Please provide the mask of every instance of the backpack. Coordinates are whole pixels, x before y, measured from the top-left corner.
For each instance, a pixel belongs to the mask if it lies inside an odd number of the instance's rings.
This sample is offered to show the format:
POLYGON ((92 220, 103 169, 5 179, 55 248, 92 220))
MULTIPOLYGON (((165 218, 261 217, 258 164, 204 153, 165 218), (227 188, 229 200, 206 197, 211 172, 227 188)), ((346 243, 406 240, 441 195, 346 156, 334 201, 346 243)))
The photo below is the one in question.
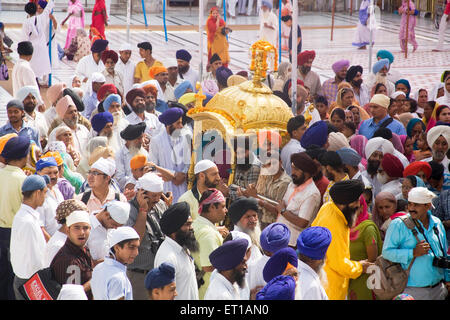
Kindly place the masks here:
MULTIPOLYGON (((380 288, 376 288, 372 289, 373 292, 379 300, 392 300, 396 296, 402 293, 407 286, 410 270, 416 258, 414 256, 406 271, 399 263, 391 262, 381 255, 376 259, 375 264, 380 269, 380 288)), ((405 215, 399 217, 407 227, 407 228, 411 230, 417 241, 420 242, 417 235, 418 234, 414 222, 410 216, 405 215)))

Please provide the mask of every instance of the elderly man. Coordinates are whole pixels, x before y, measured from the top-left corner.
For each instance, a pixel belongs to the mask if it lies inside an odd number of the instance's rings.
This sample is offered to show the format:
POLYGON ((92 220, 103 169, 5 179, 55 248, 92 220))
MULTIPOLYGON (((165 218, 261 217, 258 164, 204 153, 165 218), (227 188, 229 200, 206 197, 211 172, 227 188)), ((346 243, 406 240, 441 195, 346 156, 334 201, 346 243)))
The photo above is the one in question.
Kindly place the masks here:
POLYGON ((119 58, 117 53, 112 50, 106 50, 102 52, 101 58, 105 68, 102 72, 106 79, 105 83, 109 84, 113 84, 122 95, 124 95, 123 76, 121 72, 115 69, 117 63, 119 58))
MULTIPOLYGON (((0 181, 8 181, 0 185, 0 251, 9 253, 11 232, 11 228, 15 214, 17 213, 22 203, 22 197, 21 189, 26 176, 22 169, 26 164, 28 159, 30 144, 29 138, 21 136, 17 136, 11 138, 6 142, 0 155, 6 163, 6 166, 0 170, 0 181)), ((0 298, 6 300, 14 300, 13 283, 14 276, 8 255, 0 255, 0 298)))
POLYGON ((331 66, 334 73, 335 73, 335 77, 327 80, 322 83, 322 88, 323 94, 326 98, 329 103, 336 101, 336 96, 338 91, 338 87, 341 82, 346 80, 347 69, 348 69, 350 64, 349 60, 344 59, 337 61, 331 66))
POLYGON ((8 102, 6 106, 8 121, 4 126, 0 127, 0 137, 11 133, 15 133, 26 138, 35 142, 38 147, 41 147, 39 131, 33 127, 29 126, 27 122, 24 120, 25 114, 24 106, 22 102, 15 99, 8 102))
POLYGON ((289 175, 291 174, 290 158, 292 154, 297 153, 304 151, 304 149, 301 145, 300 141, 307 128, 304 117, 302 115, 298 115, 288 120, 287 126, 287 131, 290 137, 289 142, 282 148, 281 153, 281 158, 283 167, 286 173, 289 175))
POLYGON ((192 225, 194 230, 194 235, 199 244, 199 251, 193 254, 193 257, 199 270, 203 273, 203 282, 199 288, 199 296, 200 300, 203 300, 206 291, 210 283, 210 276, 214 269, 209 259, 210 253, 223 244, 223 238, 216 225, 220 223, 225 219, 227 211, 226 204, 226 199, 220 191, 216 189, 209 189, 203 192, 199 202, 200 208, 198 209, 199 215, 192 225))
POLYGON ((233 231, 239 231, 249 236, 251 240, 251 254, 248 260, 249 264, 261 258, 262 254, 260 243, 261 229, 258 217, 258 204, 256 199, 252 198, 239 197, 239 198, 232 202, 228 209, 228 215, 234 227, 233 231))
POLYGON ((129 218, 126 224, 134 228, 139 235, 141 243, 139 249, 139 253, 134 262, 127 266, 127 274, 133 286, 133 296, 135 300, 147 300, 147 290, 144 286, 145 274, 153 269, 155 257, 159 247, 165 237, 160 226, 160 221, 163 213, 167 210, 169 202, 167 198, 163 195, 163 188, 164 182, 159 176, 152 172, 148 172, 138 179, 136 186, 137 194, 130 202, 130 211, 129 218))
POLYGON ((357 212, 360 208, 360 197, 364 190, 364 186, 360 181, 354 180, 336 182, 330 190, 330 195, 332 200, 322 206, 318 213, 316 218, 311 225, 314 227, 318 226, 327 228, 331 233, 332 239, 326 255, 324 270, 327 276, 328 282, 325 288, 326 294, 330 300, 345 300, 348 292, 349 279, 357 279, 371 264, 367 260, 357 261, 350 260, 349 238, 348 234, 355 221, 357 212))
POLYGON ((435 196, 435 194, 423 187, 417 187, 410 190, 408 194, 408 217, 412 218, 415 225, 414 233, 410 231, 403 219, 394 219, 389 226, 386 234, 382 253, 383 257, 390 261, 400 263, 403 269, 409 269, 408 284, 403 292, 410 295, 416 300, 445 300, 448 294, 449 277, 448 272, 448 268, 436 261, 446 259, 448 247, 445 235, 445 229, 439 218, 435 217, 431 214, 432 200, 435 196))
POLYGON ((129 91, 126 97, 126 101, 133 111, 126 118, 130 124, 134 125, 145 121, 146 126, 145 131, 150 140, 157 135, 163 130, 163 126, 156 116, 154 114, 146 112, 146 108, 145 101, 146 95, 145 91, 141 88, 136 88, 129 91))
POLYGON ((284 223, 289 227, 291 234, 289 242, 290 246, 295 247, 298 235, 313 221, 319 209, 321 201, 320 193, 312 179, 318 170, 317 164, 304 152, 292 154, 291 158, 292 174, 291 173, 292 181, 289 185, 281 203, 277 208, 279 213, 277 222, 284 223))
POLYGON ((213 266, 218 271, 214 275, 208 288, 205 295, 205 300, 241 300, 239 287, 242 289, 245 285, 245 275, 247 271, 247 264, 248 258, 246 254, 248 244, 248 240, 244 239, 237 239, 225 242, 224 244, 216 249, 210 254, 209 258, 213 266))
POLYGON ((326 151, 321 157, 319 161, 322 166, 324 174, 330 182, 329 183, 325 192, 322 199, 324 204, 325 203, 331 200, 329 192, 331 187, 337 182, 342 181, 349 180, 349 176, 344 170, 344 165, 339 155, 334 151, 326 151))
POLYGON ((43 204, 47 190, 48 176, 43 176, 31 175, 25 179, 21 189, 23 196, 23 202, 13 221, 11 231, 11 239, 10 256, 12 268, 15 275, 14 282, 14 291, 17 300, 25 300, 18 288, 25 283, 33 274, 44 267, 44 257, 46 242, 40 226, 39 213, 35 210, 43 204))
POLYGON ((130 58, 132 53, 132 49, 131 44, 127 43, 123 43, 119 49, 119 58, 117 63, 115 66, 115 70, 123 75, 123 88, 122 95, 125 96, 132 89, 134 82, 135 64, 130 58))
POLYGON ((193 252, 198 252, 199 245, 195 238, 194 231, 192 225, 192 219, 190 215, 189 205, 185 202, 180 202, 169 207, 163 214, 160 221, 161 230, 166 236, 158 250, 155 257, 154 267, 157 268, 164 262, 170 262, 175 268, 175 279, 176 285, 179 290, 176 300, 198 300, 199 298, 197 281, 194 262, 190 255, 193 252))
POLYGON ((90 214, 101 209, 103 205, 112 200, 117 200, 125 202, 127 201, 125 196, 121 193, 115 192, 114 188, 111 186, 112 176, 115 174, 116 166, 113 158, 104 158, 100 157, 91 167, 88 172, 87 181, 90 189, 77 195, 76 199, 81 201, 86 204, 90 214))
POLYGON ((355 99, 357 100, 360 106, 366 105, 370 100, 370 91, 368 87, 363 83, 363 77, 362 79, 363 70, 362 66, 358 65, 350 67, 347 72, 345 79, 345 81, 351 84, 355 99))
POLYGON ((106 50, 109 42, 107 40, 99 39, 94 41, 91 47, 91 54, 85 56, 79 60, 75 70, 75 74, 83 79, 83 83, 88 82, 94 72, 102 73, 105 68, 101 58, 102 52, 106 50))
POLYGON ((58 230, 58 225, 55 218, 57 206, 64 200, 64 198, 57 185, 58 178, 59 174, 58 165, 55 158, 51 157, 45 157, 36 162, 36 173, 42 176, 47 175, 51 181, 48 184, 48 188, 43 205, 35 210, 39 213, 39 217, 47 242, 53 234, 58 230))
POLYGON ((105 260, 94 268, 92 273, 91 286, 94 300, 133 300, 132 286, 126 274, 126 266, 133 262, 138 253, 138 248, 140 244, 139 236, 133 228, 129 227, 120 227, 112 232, 108 245, 109 253, 105 260))
POLYGON ((11 73, 12 87, 14 96, 22 87, 31 85, 33 86, 37 86, 36 75, 31 67, 30 62, 32 58, 34 50, 33 45, 30 41, 23 41, 18 43, 17 50, 19 57, 18 61, 15 63, 11 73))
MULTIPOLYGON (((109 112, 102 112, 94 115, 91 120, 92 128, 94 132, 93 131, 93 136, 104 136, 108 138, 108 142, 112 139, 113 135, 113 128, 114 120, 113 115, 109 112)), ((116 150, 114 151, 118 151, 120 150, 116 150)))
POLYGON ((147 84, 141 88, 145 91, 145 111, 158 117, 161 113, 168 109, 168 105, 165 101, 158 99, 158 90, 156 86, 152 84, 147 84))
POLYGON ((165 125, 165 130, 162 130, 157 136, 153 137, 150 143, 150 159, 154 164, 172 172, 172 177, 165 179, 164 189, 173 193, 173 201, 177 202, 179 197, 187 190, 187 172, 189 167, 191 154, 191 137, 186 131, 182 130, 183 126, 182 119, 184 112, 181 108, 175 107, 167 110, 159 116, 159 121, 165 125), (167 148, 160 148, 164 146, 167 148))
POLYGON ((377 52, 377 60, 386 59, 390 60, 389 61, 387 76, 387 79, 391 82, 395 84, 396 82, 402 78, 400 72, 391 68, 394 61, 394 55, 390 51, 382 49, 377 52))
POLYGON ((331 232, 327 228, 321 227, 311 227, 304 230, 299 236, 297 240, 298 266, 299 273, 296 294, 296 300, 329 300, 320 280, 324 278, 324 272, 322 268, 324 264, 327 250, 332 240, 331 232))
POLYGON ((90 282, 94 265, 89 249, 86 245, 89 237, 91 228, 90 224, 89 213, 85 211, 73 211, 66 219, 66 224, 68 228, 67 240, 64 245, 55 256, 50 265, 55 280, 60 284, 74 284, 83 285, 84 290, 89 299, 93 299, 91 289, 90 282))
POLYGON ((377 179, 382 184, 381 191, 390 192, 398 198, 402 196, 401 190, 402 186, 401 180, 400 180, 403 176, 403 170, 404 168, 400 160, 395 156, 391 154, 387 154, 383 156, 380 168, 379 172, 378 170, 377 179))
POLYGON ((152 269, 145 277, 145 287, 148 292, 148 300, 173 300, 178 294, 176 290, 175 275, 175 270, 174 266, 170 263, 166 263, 164 262, 157 268, 152 269))
POLYGON ((319 75, 315 72, 311 70, 312 64, 315 58, 316 54, 314 50, 309 51, 307 50, 298 54, 297 60, 298 64, 298 79, 303 81, 306 87, 310 88, 310 95, 314 98, 319 95, 322 95, 322 87, 319 75))
POLYGON ((135 67, 134 79, 134 83, 142 83, 149 80, 153 79, 149 72, 149 69, 154 66, 164 66, 161 62, 153 58, 152 53, 152 46, 150 42, 146 41, 137 44, 141 58, 143 58, 135 67))
POLYGON ((88 130, 85 126, 78 123, 78 111, 72 99, 68 96, 64 96, 63 98, 59 100, 56 106, 56 111, 58 115, 63 122, 51 132, 49 136, 49 141, 54 141, 56 137, 55 136, 58 128, 65 126, 69 127, 72 133, 73 140, 74 144, 74 148, 76 152, 83 156, 86 152, 86 146, 88 142, 90 134, 88 130))
POLYGON ((450 127, 446 125, 439 125, 430 129, 427 134, 427 144, 431 147, 432 151, 432 157, 424 159, 421 161, 428 162, 432 160, 442 164, 444 167, 445 173, 450 173, 448 168, 450 162, 446 155, 449 148, 450 134, 450 127))
POLYGON ((87 90, 83 98, 83 102, 85 106, 85 110, 81 114, 88 119, 90 119, 93 112, 97 109, 100 99, 99 100, 98 95, 100 88, 106 83, 106 79, 103 73, 97 72, 93 72, 90 79, 91 81, 87 84, 90 86, 87 90))
POLYGON ((261 4, 261 8, 259 16, 260 23, 259 30, 259 39, 263 39, 271 44, 275 47, 279 45, 277 40, 278 36, 278 17, 272 12, 273 6, 272 2, 267 0, 262 0, 261 4))
POLYGON ((388 78, 388 72, 390 64, 389 59, 385 58, 379 60, 375 62, 372 68, 372 73, 367 76, 366 82, 369 88, 371 88, 377 84, 377 83, 381 83, 385 85, 387 89, 387 96, 391 96, 395 91, 395 86, 393 82, 388 78))
POLYGON ((396 133, 398 135, 406 135, 406 130, 402 123, 399 121, 390 117, 388 114, 388 109, 390 102, 390 98, 383 94, 375 94, 371 99, 369 105, 370 111, 372 115, 372 118, 362 121, 359 128, 359 134, 364 135, 367 139, 371 139, 376 130, 382 127, 390 129, 392 133, 396 133))
POLYGON ((188 80, 191 84, 194 89, 196 88, 196 84, 199 80, 199 76, 198 72, 193 69, 190 65, 190 62, 192 58, 191 54, 186 50, 185 49, 181 49, 176 52, 176 57, 178 65, 178 69, 179 77, 182 79, 188 80))
POLYGON ((129 203, 115 200, 111 200, 104 205, 99 211, 95 211, 90 214, 90 218, 91 232, 87 244, 95 265, 103 261, 108 255, 109 246, 108 241, 111 237, 113 230, 127 223, 129 215, 130 209, 129 203))

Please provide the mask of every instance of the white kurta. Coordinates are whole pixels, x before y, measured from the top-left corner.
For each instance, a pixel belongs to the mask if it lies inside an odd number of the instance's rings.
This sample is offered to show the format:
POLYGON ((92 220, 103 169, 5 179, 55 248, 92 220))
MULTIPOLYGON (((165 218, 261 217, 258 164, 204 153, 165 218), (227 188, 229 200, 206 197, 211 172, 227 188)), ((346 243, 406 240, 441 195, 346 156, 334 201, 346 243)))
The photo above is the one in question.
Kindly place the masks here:
POLYGON ((16 96, 17 93, 22 87, 30 85, 36 86, 37 84, 36 80, 36 76, 31 66, 30 62, 19 58, 15 64, 12 70, 11 75, 13 91, 13 96, 16 96))
POLYGON ((124 118, 130 123, 128 124, 134 125, 143 122, 145 122, 146 125, 145 132, 151 140, 153 136, 154 137, 160 133, 164 130, 165 130, 163 125, 159 120, 157 116, 151 113, 144 111, 144 115, 145 117, 143 121, 135 112, 132 112, 124 118))
POLYGON ((51 73, 50 59, 47 45, 46 34, 48 27, 49 14, 50 14, 54 6, 54 2, 50 1, 47 5, 42 14, 27 18, 22 27, 22 39, 25 41, 31 41, 33 46, 33 55, 30 64, 35 74, 38 78, 51 73))
POLYGON ((45 267, 49 267, 53 259, 58 252, 64 245, 67 239, 67 235, 57 230, 47 243, 46 245, 45 252, 45 267))
MULTIPOLYGON (((115 179, 119 185, 120 189, 123 190, 129 180, 133 176, 131 171, 130 162, 133 156, 125 146, 116 154, 115 158, 116 168, 115 179)), ((141 148, 141 152, 140 153, 146 156, 148 161, 151 161, 148 153, 145 149, 141 148)))
POLYGON ((25 111, 25 122, 26 120, 28 126, 35 128, 39 133, 40 137, 47 137, 49 126, 48 128, 46 117, 45 119, 44 113, 38 112, 40 111, 35 110, 35 116, 34 118, 27 113, 25 111))
POLYGON ((190 66, 187 72, 186 73, 181 75, 182 77, 182 79, 187 80, 191 83, 193 88, 194 88, 194 91, 198 91, 196 89, 196 85, 197 81, 200 81, 198 72, 196 71, 190 66))
POLYGON ((263 274, 263 270, 267 262, 270 258, 269 256, 263 255, 262 257, 250 264, 248 264, 248 282, 250 290, 252 290, 257 287, 260 286, 264 286, 266 285, 266 281, 264 279, 263 274))
POLYGON ((259 15, 260 20, 259 39, 263 39, 267 41, 277 48, 278 46, 278 19, 276 15, 271 11, 267 13, 264 13, 261 9, 260 12, 260 17, 259 15), (265 27, 264 26, 265 23, 270 26, 274 28, 274 29, 269 28, 265 27))
POLYGON ((93 260, 101 260, 108 256, 109 247, 108 244, 108 240, 110 236, 110 230, 104 228, 95 215, 96 212, 92 212, 89 217, 90 218, 91 230, 87 244, 86 244, 90 251, 93 260))
POLYGON ((211 281, 209 286, 205 294, 204 300, 241 300, 240 293, 237 285, 233 284, 226 279, 223 275, 214 270, 211 276, 211 281))
POLYGON ((54 234, 60 226, 58 224, 55 218, 56 214, 56 210, 59 204, 65 199, 59 190, 56 184, 51 191, 50 187, 47 192, 45 200, 42 206, 37 208, 36 211, 39 212, 41 226, 48 232, 52 237, 54 234))
POLYGON ((128 92, 132 89, 134 82, 135 63, 130 60, 129 59, 125 65, 120 58, 119 59, 115 67, 115 70, 121 72, 123 76, 123 85, 124 89, 123 96, 125 97, 128 92))
POLYGON ((299 260, 297 269, 298 269, 299 276, 296 288, 295 300, 329 300, 324 289, 321 284, 318 274, 309 266, 302 261, 299 260))
MULTIPOLYGON (((82 81, 85 78, 90 78, 92 74, 92 73, 97 72, 101 73, 105 68, 103 62, 100 60, 98 64, 94 61, 92 54, 90 54, 80 59, 76 67, 75 74, 81 77, 82 77, 82 81)), ((87 88, 89 88, 90 82, 89 80, 87 88)))
POLYGON ((306 150, 301 146, 301 145, 300 141, 295 139, 291 138, 289 142, 283 147, 281 151, 281 155, 282 165, 286 173, 290 176, 291 174, 291 161, 290 159, 292 154, 302 152, 306 150))

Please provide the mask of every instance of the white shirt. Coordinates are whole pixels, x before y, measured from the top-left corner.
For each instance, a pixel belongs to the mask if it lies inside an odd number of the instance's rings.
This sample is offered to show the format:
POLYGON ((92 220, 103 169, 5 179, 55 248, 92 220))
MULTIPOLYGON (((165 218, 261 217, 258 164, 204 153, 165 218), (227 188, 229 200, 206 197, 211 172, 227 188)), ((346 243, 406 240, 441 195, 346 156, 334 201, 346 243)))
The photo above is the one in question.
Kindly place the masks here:
POLYGON ((248 282, 250 290, 252 290, 258 286, 264 286, 266 285, 266 281, 264 279, 263 274, 263 270, 267 262, 270 258, 269 256, 263 255, 258 259, 251 264, 248 264, 248 282))
MULTIPOLYGON (((291 212, 299 217, 309 221, 307 228, 314 219, 320 207, 321 199, 320 193, 315 184, 311 179, 308 185, 301 191, 296 193, 290 202, 289 200, 294 191, 297 186, 292 181, 288 186, 286 193, 283 198, 283 200, 286 205, 286 210, 291 212)), ((296 242, 299 235, 303 229, 302 229, 288 221, 283 215, 279 215, 276 222, 284 223, 289 229, 291 233, 289 244, 291 246, 296 246, 296 242)))
POLYGON ((270 10, 269 12, 265 13, 265 12, 261 10, 260 12, 259 19, 260 17, 259 39, 268 41, 270 43, 276 48, 278 44, 277 40, 278 36, 278 19, 276 15, 270 10), (265 23, 274 28, 274 29, 269 28, 265 27, 264 26, 265 23))
MULTIPOLYGON (((115 158, 116 168, 115 178, 121 190, 123 190, 128 180, 133 176, 131 171, 130 162, 133 156, 125 146, 116 154, 115 158)), ((148 152, 142 147, 140 153, 145 155, 150 162, 150 158, 148 152)))
POLYGON ((117 300, 121 298, 125 300, 133 300, 132 290, 132 286, 126 274, 127 269, 125 265, 114 259, 109 258, 105 258, 105 261, 94 267, 91 280, 91 288, 94 300, 117 300))
POLYGON ((185 80, 187 80, 191 83, 193 88, 194 88, 194 91, 196 91, 196 84, 198 80, 199 82, 199 75, 197 71, 193 70, 193 69, 190 65, 188 71, 184 74, 182 74, 182 78, 185 80))
POLYGON ((361 85, 359 94, 356 93, 356 91, 354 91, 354 95, 360 106, 363 106, 370 102, 370 94, 369 90, 365 84, 361 84, 361 85))
POLYGON ((55 119, 59 117, 57 113, 56 112, 56 108, 52 106, 51 106, 44 112, 44 116, 47 122, 47 125, 49 129, 51 125, 55 119))
POLYGON ((185 250, 176 242, 167 236, 157 251, 154 262, 154 268, 156 268, 164 262, 170 262, 175 268, 175 281, 178 294, 175 298, 175 300, 199 300, 198 289, 194 263, 193 259, 186 250, 185 250))
POLYGON ((101 59, 98 64, 95 62, 92 53, 80 59, 76 67, 75 74, 81 77, 82 77, 82 81, 85 78, 90 78, 92 74, 92 73, 97 72, 102 73, 102 72, 105 68, 103 63, 101 59))
POLYGON ((45 253, 45 267, 49 267, 53 259, 58 252, 64 245, 67 239, 67 235, 57 230, 46 244, 45 253))
POLYGON ((44 267, 44 258, 46 242, 39 223, 39 213, 29 206, 22 203, 21 207, 14 217, 11 231, 10 254, 11 263, 14 274, 19 278, 24 279, 28 279, 36 272, 44 267))
POLYGON ((131 59, 128 60, 127 63, 123 63, 123 62, 120 57, 119 57, 118 61, 115 67, 115 70, 121 72, 123 76, 123 85, 124 89, 123 96, 125 97, 127 93, 131 90, 134 84, 134 77, 135 67, 136 67, 135 63, 131 61, 131 59))
POLYGON ((227 280, 224 276, 215 270, 211 276, 210 284, 205 294, 204 300, 241 300, 241 299, 238 287, 233 284, 227 280))
POLYGON ((39 213, 41 226, 44 227, 47 232, 52 236, 58 230, 60 226, 57 222, 55 218, 56 214, 56 210, 59 204, 65 199, 59 190, 56 184, 52 189, 48 188, 46 195, 45 200, 42 206, 37 208, 36 211, 39 213))
POLYGON ((109 247, 108 244, 108 236, 110 235, 110 231, 104 228, 95 215, 99 211, 97 211, 90 214, 89 218, 90 218, 91 229, 88 241, 87 242, 87 246, 89 249, 93 260, 101 260, 108 256, 109 247))
POLYGON ((377 175, 376 173, 373 178, 372 178, 366 170, 361 173, 362 175, 363 176, 367 178, 372 185, 373 189, 372 191, 374 197, 381 191, 382 185, 378 180, 377 175))
POLYGON ((128 115, 127 115, 125 119, 130 123, 128 124, 134 125, 143 122, 147 123, 146 124, 145 132, 149 137, 150 139, 158 134, 163 130, 165 129, 164 125, 160 122, 157 116, 151 113, 144 111, 144 115, 145 117, 143 121, 135 112, 132 112, 128 115))
POLYGON ((324 289, 321 284, 318 274, 309 266, 303 262, 299 260, 297 269, 299 274, 296 290, 295 300, 329 300, 324 289))
POLYGON ((35 118, 34 118, 26 112, 25 113, 25 118, 24 118, 28 126, 35 128, 39 133, 39 135, 42 139, 42 137, 47 137, 49 128, 47 124, 47 120, 44 115, 45 114, 40 112, 36 110, 35 111, 35 118))
POLYGON ((37 84, 36 80, 36 76, 31 66, 30 62, 23 59, 19 58, 17 62, 14 65, 11 74, 12 83, 13 91, 13 96, 16 96, 17 93, 22 87, 30 85, 36 86, 37 84))
MULTIPOLYGON (((263 255, 261 252, 261 251, 256 244, 252 243, 251 246, 251 253, 249 258, 247 261, 247 265, 251 264, 255 262, 260 259, 263 255)), ((245 233, 238 225, 234 225, 234 230, 239 231, 245 233)))
POLYGON ((301 142, 296 139, 291 138, 289 142, 282 148, 281 153, 281 159, 283 167, 286 173, 290 176, 291 174, 291 162, 290 158, 292 154, 302 152, 306 150, 301 146, 301 142))

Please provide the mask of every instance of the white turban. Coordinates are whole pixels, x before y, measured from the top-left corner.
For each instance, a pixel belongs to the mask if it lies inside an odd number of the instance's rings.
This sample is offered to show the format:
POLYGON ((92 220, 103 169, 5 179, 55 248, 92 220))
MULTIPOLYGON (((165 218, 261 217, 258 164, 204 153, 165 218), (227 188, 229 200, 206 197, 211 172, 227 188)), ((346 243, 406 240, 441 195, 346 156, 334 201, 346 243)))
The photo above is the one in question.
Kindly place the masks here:
POLYGON ((26 97, 31 93, 36 99, 39 103, 42 103, 42 101, 38 87, 35 85, 28 85, 30 86, 25 86, 20 89, 16 94, 16 98, 22 102, 23 102, 26 97))
POLYGON ((92 72, 91 78, 91 82, 100 82, 98 83, 106 82, 106 78, 105 77, 102 73, 98 72, 94 72, 93 74, 92 72))
POLYGON ((57 300, 88 300, 87 296, 82 285, 72 284, 63 284, 63 285, 58 295, 57 300))
POLYGON ((139 178, 137 183, 136 184, 136 189, 143 189, 147 191, 156 193, 159 192, 163 192, 164 190, 163 191, 164 182, 162 178, 155 173, 151 172, 145 174, 140 178, 139 178))
POLYGON ((380 151, 384 154, 383 155, 387 153, 392 154, 394 154, 395 149, 393 145, 390 141, 385 139, 381 137, 377 137, 369 139, 366 145, 365 150, 366 159, 368 160, 372 154, 376 151, 380 151))
POLYGON ((66 225, 69 227, 74 224, 77 223, 86 223, 90 225, 89 213, 85 211, 76 210, 78 211, 73 211, 70 215, 66 217, 66 225))
POLYGON ((127 42, 123 43, 122 43, 119 49, 119 51, 132 51, 132 47, 130 43, 125 43, 127 42))
POLYGON ((415 187, 410 190, 408 194, 408 202, 416 203, 421 204, 425 204, 432 203, 432 199, 438 196, 435 195, 435 194, 424 187, 415 187))
POLYGON ((124 227, 119 227, 116 229, 112 231, 111 236, 109 240, 109 248, 111 248, 115 245, 125 240, 141 239, 140 238, 138 234, 135 230, 134 228, 127 226, 122 226, 124 227))
POLYGON ((203 172, 213 167, 217 167, 215 163, 210 160, 206 159, 204 160, 202 160, 197 163, 194 168, 194 174, 199 174, 197 173, 203 172))
POLYGON ((336 151, 343 148, 349 148, 350 146, 347 139, 343 133, 339 132, 331 132, 328 137, 328 141, 329 145, 327 151, 336 151))
POLYGON ((115 200, 112 200, 105 204, 105 208, 109 213, 113 220, 122 225, 123 225, 128 221, 130 209, 130 205, 128 202, 124 202, 115 200))
POLYGON ((406 94, 402 91, 395 91, 391 96, 392 99, 396 99, 398 96, 402 95, 406 97, 406 94))
POLYGON ((446 139, 447 143, 450 143, 450 127, 446 125, 439 125, 430 129, 427 134, 427 142, 431 149, 434 143, 441 135, 446 139))
POLYGON ((114 160, 101 157, 91 166, 92 169, 96 169, 102 172, 111 177, 113 176, 116 170, 116 165, 114 160))
POLYGON ((232 234, 232 238, 233 240, 242 239, 246 239, 248 241, 248 245, 247 250, 252 246, 252 241, 249 235, 243 232, 235 230, 234 230, 230 232, 232 234))
POLYGON ((174 67, 178 67, 178 64, 176 59, 174 58, 169 58, 163 61, 163 63, 164 67, 169 68, 174 67))

